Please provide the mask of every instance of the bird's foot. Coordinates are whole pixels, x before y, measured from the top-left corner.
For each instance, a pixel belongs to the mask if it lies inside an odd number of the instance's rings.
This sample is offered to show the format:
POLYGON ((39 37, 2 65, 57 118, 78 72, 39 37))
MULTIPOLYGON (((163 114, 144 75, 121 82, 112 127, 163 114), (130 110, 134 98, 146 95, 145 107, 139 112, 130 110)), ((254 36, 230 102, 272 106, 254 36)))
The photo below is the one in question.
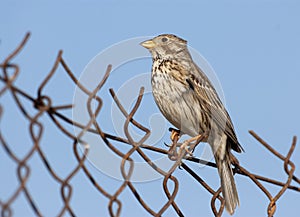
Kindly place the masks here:
POLYGON ((183 148, 186 152, 188 155, 192 157, 196 146, 203 140, 204 136, 201 134, 184 141, 182 144, 181 149, 183 148))

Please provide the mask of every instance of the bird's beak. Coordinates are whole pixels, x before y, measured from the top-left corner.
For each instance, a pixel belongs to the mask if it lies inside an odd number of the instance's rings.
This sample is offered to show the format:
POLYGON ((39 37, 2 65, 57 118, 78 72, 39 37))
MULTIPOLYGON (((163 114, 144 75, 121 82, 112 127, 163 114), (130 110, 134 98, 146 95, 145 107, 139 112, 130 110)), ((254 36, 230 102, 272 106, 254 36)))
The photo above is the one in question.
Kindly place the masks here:
POLYGON ((156 44, 155 44, 153 40, 149 39, 151 40, 147 40, 145 41, 140 43, 140 45, 148 49, 150 49, 154 47, 155 47, 156 44))

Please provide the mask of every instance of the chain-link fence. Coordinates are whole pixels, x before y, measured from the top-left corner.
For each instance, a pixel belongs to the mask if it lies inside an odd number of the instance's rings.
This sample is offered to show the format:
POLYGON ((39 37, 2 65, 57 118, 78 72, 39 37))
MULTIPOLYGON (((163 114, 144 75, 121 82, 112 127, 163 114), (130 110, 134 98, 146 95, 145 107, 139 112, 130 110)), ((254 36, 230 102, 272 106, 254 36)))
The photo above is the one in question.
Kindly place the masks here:
MULTIPOLYGON (((29 160, 36 154, 42 159, 44 169, 49 172, 50 178, 58 182, 60 186, 61 198, 64 204, 61 210, 57 211, 59 217, 68 214, 72 216, 77 215, 70 203, 72 196, 73 185, 69 181, 81 172, 89 179, 91 185, 96 189, 97 193, 108 199, 108 203, 101 206, 107 206, 111 216, 122 216, 122 205, 127 202, 121 200, 120 196, 127 188, 138 202, 150 215, 159 216, 163 215, 167 209, 174 209, 178 216, 185 216, 180 207, 175 201, 181 180, 174 175, 174 171, 179 167, 193 178, 211 194, 211 209, 215 216, 221 216, 224 209, 224 201, 222 197, 220 188, 215 190, 196 173, 186 162, 192 162, 204 164, 210 167, 216 167, 215 164, 189 155, 185 147, 179 142, 177 137, 173 137, 173 144, 169 150, 155 147, 146 144, 151 131, 137 121, 134 117, 143 97, 143 86, 137 94, 138 98, 130 111, 126 111, 114 90, 110 88, 110 93, 115 103, 126 119, 124 126, 125 137, 117 136, 103 131, 100 122, 96 120, 104 103, 97 94, 109 77, 112 66, 108 66, 104 77, 95 90, 90 90, 78 81, 66 63, 60 50, 52 69, 38 87, 36 96, 29 95, 21 86, 15 84, 15 80, 21 72, 18 64, 14 63, 13 58, 18 55, 28 41, 30 34, 27 34, 20 44, 0 65, 1 71, 0 78, 2 85, 0 89, 0 99, 9 92, 23 118, 29 125, 29 129, 22 129, 28 132, 33 145, 27 150, 26 155, 21 157, 13 151, 14 144, 7 143, 6 135, 0 129, 0 143, 3 153, 9 157, 16 167, 19 184, 5 200, 0 196, 1 217, 13 216, 13 205, 22 192, 33 212, 38 216, 43 216, 44 214, 39 207, 39 201, 35 200, 27 186, 32 168, 28 164, 29 160), (86 165, 86 157, 89 151, 89 145, 82 136, 89 133, 94 134, 100 137, 111 151, 116 155, 122 158, 121 168, 120 172, 123 179, 121 186, 116 186, 113 194, 102 186, 101 181, 94 178, 93 174, 86 165), (76 122, 70 117, 61 112, 72 107, 71 105, 52 106, 53 99, 45 93, 44 88, 50 82, 59 65, 63 67, 64 71, 77 88, 88 96, 86 107, 89 113, 89 122, 85 124, 76 122), (47 154, 41 147, 45 125, 41 117, 46 114, 50 118, 51 122, 59 132, 63 133, 69 140, 73 148, 73 154, 78 161, 67 177, 63 178, 58 175, 47 158, 47 154), (132 157, 133 153, 138 154, 154 171, 163 176, 162 185, 167 201, 159 211, 155 210, 143 199, 143 194, 137 190, 135 185, 131 180, 135 162, 132 157), (168 156, 173 165, 169 170, 162 169, 149 157, 148 152, 153 152, 168 156), (139 141, 135 141, 129 130, 129 125, 133 125, 145 133, 139 141), (31 102, 36 112, 33 116, 24 105, 24 101, 31 102), (82 130, 76 135, 65 127, 66 124, 75 126, 82 130), (131 148, 125 152, 120 147, 121 142, 131 148), (83 153, 79 151, 78 146, 83 146, 83 153), (172 183, 171 189, 168 183, 172 183)), ((269 152, 282 161, 286 175, 286 181, 279 181, 263 176, 254 174, 237 163, 234 167, 234 174, 248 177, 261 191, 268 201, 268 216, 274 216, 278 199, 288 190, 300 192, 300 180, 294 175, 295 165, 290 159, 295 148, 297 140, 295 136, 286 156, 279 153, 254 132, 250 131, 251 135, 269 152), (281 187, 276 195, 272 195, 263 183, 267 183, 281 187)), ((6 116, 3 110, 5 105, 0 100, 0 117, 6 116)), ((8 170, 14 174, 13 167, 8 170)), ((0 188, 7 188, 1 184, 0 188)), ((17 131, 11 134, 18 135, 17 131)), ((1 123, 3 127, 6 123, 1 123)), ((197 144, 187 144, 192 146, 197 144)))

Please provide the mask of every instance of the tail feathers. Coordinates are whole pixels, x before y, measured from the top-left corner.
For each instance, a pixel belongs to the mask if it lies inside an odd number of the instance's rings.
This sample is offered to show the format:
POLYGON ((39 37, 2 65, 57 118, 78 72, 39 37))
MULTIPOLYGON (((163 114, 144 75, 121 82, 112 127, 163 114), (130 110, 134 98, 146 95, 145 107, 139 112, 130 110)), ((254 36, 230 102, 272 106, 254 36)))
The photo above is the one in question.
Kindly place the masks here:
POLYGON ((223 159, 216 159, 217 164, 221 182, 222 193, 225 200, 225 207, 228 213, 232 215, 234 212, 237 205, 239 205, 239 200, 237 191, 234 179, 230 161, 229 156, 229 154, 226 154, 223 159))

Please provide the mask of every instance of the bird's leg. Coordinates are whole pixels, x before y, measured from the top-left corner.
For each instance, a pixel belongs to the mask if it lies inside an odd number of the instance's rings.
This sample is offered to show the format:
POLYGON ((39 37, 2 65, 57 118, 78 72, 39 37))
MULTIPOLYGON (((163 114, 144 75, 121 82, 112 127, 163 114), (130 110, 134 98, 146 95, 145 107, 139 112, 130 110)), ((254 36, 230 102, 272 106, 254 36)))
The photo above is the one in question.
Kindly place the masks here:
POLYGON ((168 151, 168 155, 171 160, 177 160, 178 154, 177 155, 177 151, 176 149, 178 145, 178 141, 180 137, 180 130, 175 129, 173 128, 169 128, 169 130, 171 133, 170 138, 172 142, 172 144, 166 146, 170 147, 168 151))
POLYGON ((177 140, 178 141, 180 137, 180 132, 181 134, 180 130, 173 128, 170 127, 169 130, 171 133, 170 138, 174 145, 174 140, 177 144, 177 140))

